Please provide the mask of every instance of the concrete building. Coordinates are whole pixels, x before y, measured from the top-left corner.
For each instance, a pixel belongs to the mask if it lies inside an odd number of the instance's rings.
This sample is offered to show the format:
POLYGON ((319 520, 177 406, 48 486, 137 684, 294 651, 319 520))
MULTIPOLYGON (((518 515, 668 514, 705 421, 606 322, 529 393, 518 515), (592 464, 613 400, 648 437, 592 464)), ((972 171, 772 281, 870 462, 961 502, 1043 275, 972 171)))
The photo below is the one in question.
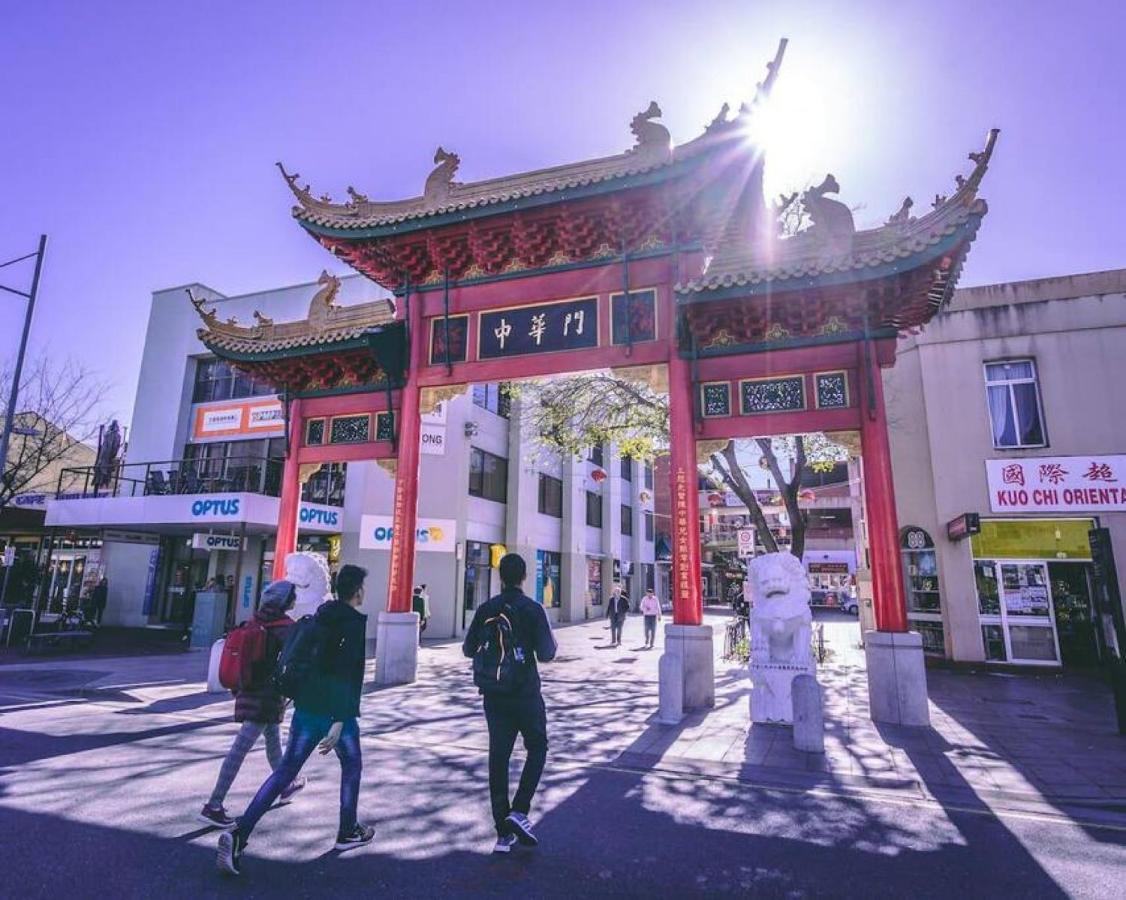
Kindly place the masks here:
MULTIPOLYGON (((252 609, 272 567, 286 418, 284 402, 271 385, 258 383, 213 357, 197 337, 199 319, 185 291, 213 306, 220 317, 251 321, 259 309, 280 321, 303 319, 318 285, 312 283, 232 298, 199 284, 153 293, 127 458, 110 497, 50 501, 47 523, 98 538, 110 588, 105 622, 116 625, 184 627, 194 591, 210 579, 233 580, 232 619, 241 619, 252 609)), ((503 547, 523 554, 529 565, 527 592, 545 605, 554 621, 575 621, 599 615, 602 599, 616 579, 637 596, 654 578, 653 472, 650 467, 620 457, 613 447, 596 448, 588 459, 565 461, 547 456, 520 427, 519 411, 498 384, 479 384, 445 402, 423 419, 416 581, 427 585, 433 610, 427 638, 448 638, 462 634, 476 605, 500 587, 490 557, 503 547)), ((393 478, 374 462, 328 465, 304 485, 298 547, 323 552, 333 568, 346 560, 369 568, 366 613, 378 612, 385 604, 391 529, 393 478)), ((343 306, 384 296, 385 292, 360 275, 343 277, 338 300, 343 306)), ((376 615, 369 616, 370 637, 374 639, 376 615)))
POLYGON ((957 290, 950 303, 920 334, 900 339, 896 366, 884 371, 911 627, 922 632, 927 652, 954 660, 1048 666, 1093 664, 1115 640, 1114 611, 1099 602, 1088 537, 1093 526, 1109 528, 1116 559, 1126 561, 1126 396, 1119 387, 1126 382, 1126 269, 957 290))

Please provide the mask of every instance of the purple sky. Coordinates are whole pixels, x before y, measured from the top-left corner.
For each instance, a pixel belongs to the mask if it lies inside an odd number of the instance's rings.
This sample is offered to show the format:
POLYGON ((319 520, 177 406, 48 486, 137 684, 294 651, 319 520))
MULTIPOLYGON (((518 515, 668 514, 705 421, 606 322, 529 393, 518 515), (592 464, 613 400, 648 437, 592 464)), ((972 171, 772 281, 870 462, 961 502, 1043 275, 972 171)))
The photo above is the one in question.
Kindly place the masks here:
MULTIPOLYGON (((832 170, 862 226, 884 219, 909 192, 923 212, 936 192, 947 193, 991 125, 1003 131, 983 192, 992 208, 963 273, 963 286, 1126 266, 1126 120, 1124 116, 1126 11, 1111 0, 988 4, 975 0, 812 2, 450 2, 44 2, 6 5, 0 30, 0 168, 5 184, 0 213, 0 260, 33 250, 41 230, 51 238, 32 345, 84 360, 111 381, 105 409, 129 420, 152 290, 198 280, 230 295, 311 280, 332 260, 289 218, 291 199, 272 164, 279 158, 321 190, 340 198, 349 183, 376 199, 416 195, 439 143, 461 154, 460 180, 471 180, 621 151, 631 145, 628 120, 655 98, 676 141, 693 138, 724 102, 750 92, 781 35, 791 39, 779 84, 813 112, 801 120, 807 145, 775 169, 804 182, 832 170)), ((14 357, 22 310, 16 297, 0 293, 0 358, 14 357)), ((11 285, 21 274, 9 267, 0 278, 11 285)))

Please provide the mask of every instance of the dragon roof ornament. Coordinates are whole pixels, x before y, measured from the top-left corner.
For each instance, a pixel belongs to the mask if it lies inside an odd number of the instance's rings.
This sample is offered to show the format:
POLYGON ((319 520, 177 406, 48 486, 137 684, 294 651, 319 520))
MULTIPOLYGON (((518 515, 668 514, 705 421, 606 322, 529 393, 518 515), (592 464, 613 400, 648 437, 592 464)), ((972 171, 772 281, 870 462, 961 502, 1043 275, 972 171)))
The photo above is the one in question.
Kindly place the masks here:
POLYGON ((631 119, 630 129, 635 139, 634 146, 619 154, 471 183, 453 181, 461 158, 439 146, 434 158, 435 167, 428 175, 421 195, 401 200, 375 201, 349 185, 347 202, 334 203, 326 195, 316 197, 307 183, 301 183, 299 173, 290 174, 279 161, 278 168, 298 203, 293 207, 294 216, 307 225, 346 230, 380 227, 446 213, 457 212, 651 172, 719 147, 726 136, 736 132, 767 98, 777 78, 787 41, 783 38, 773 59, 767 65, 767 75, 757 86, 752 101, 743 105, 735 118, 729 120, 727 104, 701 135, 675 148, 668 129, 658 121, 663 113, 655 100, 631 119))
POLYGON ((253 313, 256 325, 241 325, 233 316, 222 322, 213 308, 207 309, 207 299, 195 295, 191 289, 187 289, 188 297, 205 325, 196 332, 206 346, 244 353, 268 352, 318 344, 330 344, 358 337, 371 328, 391 322, 395 315, 391 300, 383 299, 347 306, 337 306, 335 300, 341 285, 340 279, 323 270, 317 282, 319 288, 311 299, 307 316, 301 320, 279 323, 257 310, 253 313))

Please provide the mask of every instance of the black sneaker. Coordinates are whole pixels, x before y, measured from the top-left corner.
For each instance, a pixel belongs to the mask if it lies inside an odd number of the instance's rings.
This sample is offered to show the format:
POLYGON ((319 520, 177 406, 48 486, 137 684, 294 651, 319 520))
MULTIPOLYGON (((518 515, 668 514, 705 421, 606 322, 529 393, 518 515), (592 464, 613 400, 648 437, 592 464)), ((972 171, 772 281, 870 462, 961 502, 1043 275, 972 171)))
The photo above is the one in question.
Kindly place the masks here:
POLYGON ((517 844, 517 838, 515 834, 508 834, 498 837, 495 845, 492 851, 495 854, 506 854, 510 852, 513 847, 517 844))
POLYGON ((373 827, 364 825, 357 823, 348 834, 338 833, 335 849, 340 850, 346 850, 357 846, 361 846, 371 842, 374 839, 375 831, 373 827))
POLYGON ((219 871, 225 874, 234 875, 240 874, 241 864, 241 855, 246 845, 245 838, 235 829, 234 831, 225 832, 219 836, 216 864, 219 871))
POLYGON ((203 807, 197 818, 202 822, 210 826, 226 830, 233 828, 237 823, 235 819, 229 816, 223 806, 214 807, 209 804, 203 807))
POLYGON ((528 818, 525 814, 513 811, 507 816, 505 821, 522 845, 529 846, 535 846, 539 843, 532 829, 531 824, 528 818))

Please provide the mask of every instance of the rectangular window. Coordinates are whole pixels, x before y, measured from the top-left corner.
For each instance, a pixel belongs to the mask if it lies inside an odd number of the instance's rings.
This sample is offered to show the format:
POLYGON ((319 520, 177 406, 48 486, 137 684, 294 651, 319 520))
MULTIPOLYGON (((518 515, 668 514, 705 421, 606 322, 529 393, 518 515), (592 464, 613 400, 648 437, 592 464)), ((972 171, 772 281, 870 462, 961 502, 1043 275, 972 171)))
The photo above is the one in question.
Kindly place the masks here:
POLYGON ((538 509, 539 513, 562 518, 562 504, 563 492, 561 480, 541 473, 539 477, 539 488, 538 509))
POLYGON ((193 402, 197 403, 224 400, 239 399, 276 393, 274 387, 265 381, 235 369, 225 360, 209 358, 197 360, 193 393, 193 402))
POLYGON ((594 527, 602 527, 603 522, 602 505, 602 498, 600 494, 590 491, 586 491, 586 525, 594 527))
POLYGON ((621 468, 620 468, 622 480, 629 482, 632 482, 633 474, 633 462, 631 458, 627 456, 622 456, 620 459, 621 468))
POLYGON ((653 467, 649 464, 644 464, 644 487, 651 490, 653 489, 654 479, 653 467))
POLYGON ((1042 409, 1035 363, 1032 359, 985 363, 988 411, 995 448, 1043 447, 1046 443, 1042 419, 1042 409))
POLYGON ((507 460, 472 446, 470 456, 469 495, 505 504, 507 497, 507 460))
POLYGON ((644 512, 644 533, 646 541, 653 541, 655 538, 655 518, 653 512, 644 512))
POLYGON ((501 417, 508 418, 511 410, 511 400, 507 388, 507 383, 485 383, 473 385, 471 394, 474 405, 487 410, 501 417))
POLYGON ((621 526, 620 530, 622 535, 629 536, 633 534, 632 508, 630 505, 622 504, 621 509, 621 526))
POLYGON ((595 445, 590 448, 588 460, 598 466, 602 466, 604 462, 603 448, 602 445, 595 445))

